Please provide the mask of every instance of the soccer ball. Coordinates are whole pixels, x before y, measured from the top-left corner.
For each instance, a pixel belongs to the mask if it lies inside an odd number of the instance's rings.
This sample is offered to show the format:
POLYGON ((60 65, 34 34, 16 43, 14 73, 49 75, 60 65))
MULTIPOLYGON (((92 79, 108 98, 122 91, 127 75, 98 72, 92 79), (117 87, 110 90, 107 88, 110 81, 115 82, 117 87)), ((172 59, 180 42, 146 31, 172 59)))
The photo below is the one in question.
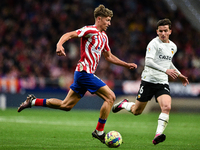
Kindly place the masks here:
POLYGON ((120 146, 122 143, 122 137, 120 133, 116 131, 111 131, 107 133, 105 137, 105 143, 108 147, 112 148, 116 148, 120 146))

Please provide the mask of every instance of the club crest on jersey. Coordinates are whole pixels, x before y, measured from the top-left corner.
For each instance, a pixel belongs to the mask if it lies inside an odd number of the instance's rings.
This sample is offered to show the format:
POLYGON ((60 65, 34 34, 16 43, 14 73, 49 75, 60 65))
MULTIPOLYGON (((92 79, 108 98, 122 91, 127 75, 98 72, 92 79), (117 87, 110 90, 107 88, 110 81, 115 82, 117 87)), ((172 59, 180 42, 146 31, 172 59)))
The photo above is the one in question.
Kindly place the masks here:
POLYGON ((103 38, 103 42, 105 42, 105 38, 103 38))
POLYGON ((174 49, 172 47, 171 50, 172 54, 174 54, 174 49))

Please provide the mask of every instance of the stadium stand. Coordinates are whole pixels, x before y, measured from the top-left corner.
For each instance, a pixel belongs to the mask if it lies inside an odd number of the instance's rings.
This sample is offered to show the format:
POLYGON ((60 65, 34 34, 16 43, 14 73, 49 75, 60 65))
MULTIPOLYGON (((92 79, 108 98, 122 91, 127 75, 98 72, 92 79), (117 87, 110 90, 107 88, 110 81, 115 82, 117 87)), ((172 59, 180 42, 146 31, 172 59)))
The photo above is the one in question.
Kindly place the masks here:
POLYGON ((68 31, 75 30, 84 26, 93 24, 94 20, 93 15, 93 9, 102 3, 107 7, 113 10, 114 14, 111 27, 107 30, 110 46, 114 54, 124 60, 137 63, 138 67, 135 71, 130 71, 121 67, 112 65, 108 63, 103 59, 99 62, 105 65, 99 65, 96 75, 105 80, 110 81, 133 80, 139 80, 144 63, 144 57, 147 43, 156 35, 155 30, 156 21, 163 18, 169 18, 173 24, 172 28, 173 32, 170 39, 178 45, 178 51, 174 59, 175 66, 185 75, 189 77, 190 82, 200 82, 200 41, 199 43, 200 32, 194 27, 190 23, 179 8, 175 10, 170 9, 164 1, 150 0, 114 0, 66 0, 54 0, 44 1, 36 0, 32 1, 28 0, 22 0, 18 1, 12 0, 1 0, 0 11, 1 9, 0 22, 0 78, 6 83, 12 78, 20 80, 20 85, 24 88, 31 89, 37 87, 43 88, 48 87, 57 87, 58 85, 62 88, 66 88, 71 84, 76 63, 79 59, 79 40, 75 39, 68 42, 64 45, 67 52, 67 57, 58 57, 55 52, 56 48, 56 44, 61 35, 68 31))

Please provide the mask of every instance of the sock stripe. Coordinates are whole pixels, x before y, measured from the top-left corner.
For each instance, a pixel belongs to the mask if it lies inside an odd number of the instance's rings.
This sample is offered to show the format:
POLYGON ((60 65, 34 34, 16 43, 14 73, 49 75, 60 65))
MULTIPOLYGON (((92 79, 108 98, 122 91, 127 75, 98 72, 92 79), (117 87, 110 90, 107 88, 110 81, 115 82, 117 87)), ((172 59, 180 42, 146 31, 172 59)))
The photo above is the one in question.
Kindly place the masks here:
POLYGON ((159 118, 158 120, 164 121, 164 122, 168 123, 168 121, 164 120, 159 118))
POLYGON ((103 124, 107 123, 106 122, 106 120, 99 118, 98 122, 102 123, 103 124))
POLYGON ((46 106, 46 99, 44 99, 43 102, 43 106, 46 106))

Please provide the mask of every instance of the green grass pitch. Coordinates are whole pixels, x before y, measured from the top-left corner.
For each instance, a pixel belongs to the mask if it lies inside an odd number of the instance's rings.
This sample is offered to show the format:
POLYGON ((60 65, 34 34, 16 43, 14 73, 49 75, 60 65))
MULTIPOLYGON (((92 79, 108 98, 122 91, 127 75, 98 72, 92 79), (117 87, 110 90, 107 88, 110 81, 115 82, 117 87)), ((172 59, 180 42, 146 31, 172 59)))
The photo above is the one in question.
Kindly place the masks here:
MULTIPOLYGON (((4 111, 0 111, 0 150, 105 150, 109 148, 96 139, 93 139, 91 133, 95 129, 99 116, 99 111, 79 110, 72 110, 69 112, 60 111, 60 110, 34 108, 25 110, 19 113, 18 113, 16 108, 11 110, 11 108, 4 111)), ((200 150, 200 114, 182 113, 171 113, 169 123, 164 133, 166 134, 166 141, 155 146, 151 143, 157 127, 157 120, 159 113, 154 113, 144 114, 137 116, 127 113, 120 113, 116 114, 110 113, 110 114, 105 127, 105 131, 115 130, 121 133, 123 140, 123 144, 117 149, 130 150, 200 150)))

